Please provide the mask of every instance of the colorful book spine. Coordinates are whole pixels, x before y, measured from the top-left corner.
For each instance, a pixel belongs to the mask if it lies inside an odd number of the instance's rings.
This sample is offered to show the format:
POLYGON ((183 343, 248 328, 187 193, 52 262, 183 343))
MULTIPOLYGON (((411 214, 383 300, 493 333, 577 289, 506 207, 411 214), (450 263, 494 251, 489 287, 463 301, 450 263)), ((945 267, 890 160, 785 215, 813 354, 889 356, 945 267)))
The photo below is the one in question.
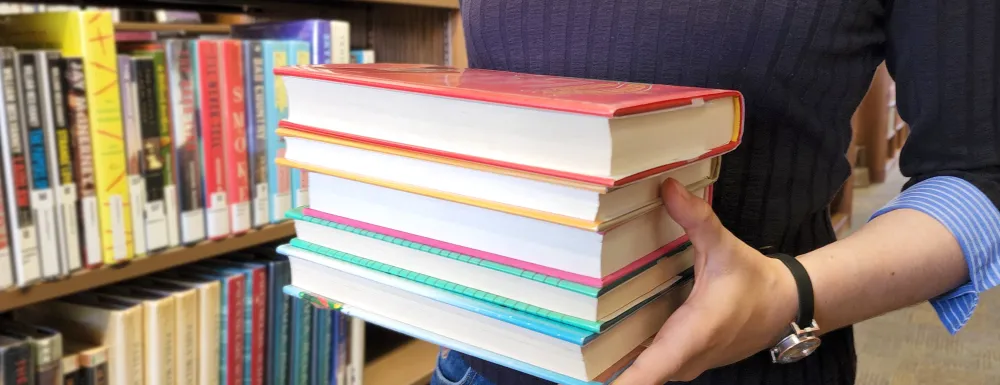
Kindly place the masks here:
POLYGON ((244 355, 245 328, 246 288, 247 283, 244 275, 240 273, 228 273, 198 265, 188 267, 196 276, 216 278, 220 281, 221 298, 220 325, 219 384, 224 385, 243 385, 245 356, 244 355))
POLYGON ((309 46, 311 56, 315 58, 316 62, 304 62, 300 64, 319 64, 332 62, 332 50, 333 39, 331 29, 331 21, 322 19, 310 19, 306 20, 254 23, 233 26, 232 35, 237 38, 248 39, 271 39, 292 40, 303 43, 309 46))
POLYGON ((138 114, 138 89, 132 64, 131 57, 127 55, 119 55, 118 69, 121 106, 127 162, 126 175, 129 193, 130 211, 130 225, 126 233, 128 241, 133 246, 134 256, 139 257, 144 256, 147 250, 143 212, 146 190, 141 166, 142 156, 142 137, 138 114))
POLYGON ((333 309, 318 309, 314 309, 312 331, 312 348, 310 359, 310 366, 309 385, 330 385, 330 359, 332 346, 333 346, 331 325, 333 309))
POLYGON ((265 114, 266 108, 264 86, 265 80, 263 42, 250 40, 244 42, 245 91, 248 95, 246 99, 246 114, 249 169, 249 178, 253 215, 252 222, 254 227, 263 226, 270 222, 268 176, 266 123, 265 114))
MULTIPOLYGON (((291 189, 294 199, 291 207, 299 207, 308 205, 308 173, 299 169, 291 169, 291 189)), ((309 44, 301 41, 291 41, 289 44, 289 65, 294 65, 311 63, 311 56, 309 44)), ((283 118, 287 118, 287 113, 283 118)))
POLYGON ((77 211, 77 201, 70 128, 68 124, 68 116, 64 83, 65 62, 57 51, 46 51, 46 74, 43 78, 43 89, 48 90, 43 98, 48 117, 45 130, 49 169, 55 193, 57 233, 59 241, 62 270, 65 275, 82 268, 82 260, 77 211))
POLYGON ((67 120, 71 141, 75 182, 78 197, 77 218, 77 226, 82 234, 82 254, 84 266, 89 269, 98 268, 103 264, 98 203, 95 188, 94 154, 90 136, 90 121, 82 58, 65 58, 64 85, 66 96, 67 120))
POLYGON ((331 367, 331 385, 339 385, 347 384, 347 362, 349 343, 349 335, 351 320, 347 315, 337 309, 332 315, 333 319, 334 342, 331 357, 332 362, 331 367))
POLYGON ((19 52, 20 59, 21 77, 20 88, 22 119, 22 134, 28 153, 31 193, 31 204, 35 220, 41 266, 42 278, 55 278, 61 274, 59 248, 56 229, 55 210, 51 176, 49 172, 45 133, 43 122, 42 90, 40 78, 44 72, 44 52, 40 51, 19 52))
POLYGON ((227 40, 221 42, 220 88, 224 96, 221 101, 223 127, 224 157, 227 168, 226 176, 227 196, 232 234, 246 233, 252 226, 251 201, 247 134, 246 93, 244 81, 243 44, 237 40, 227 40))
POLYGON ((272 75, 274 68, 289 65, 288 42, 265 40, 263 44, 264 52, 264 66, 265 80, 264 86, 266 111, 265 110, 266 127, 270 218, 273 224, 285 220, 284 213, 292 208, 291 177, 289 168, 284 166, 278 166, 274 160, 285 155, 285 141, 276 134, 278 122, 287 117, 288 112, 287 95, 282 79, 272 75))
POLYGON ((102 171, 96 174, 96 182, 103 255, 105 263, 112 263, 133 257, 133 249, 126 239, 126 230, 131 228, 130 206, 126 176, 125 148, 122 135, 120 94, 115 90, 117 75, 117 55, 115 47, 109 36, 114 35, 111 13, 95 11, 48 13, 9 16, 0 27, 0 44, 45 46, 59 49, 63 56, 83 58, 87 74, 85 78, 90 124, 90 135, 94 150, 94 168, 102 171))
POLYGON ((11 48, 2 48, 2 67, 3 107, 5 129, 0 130, 0 135, 2 139, 4 190, 9 209, 6 214, 10 228, 15 234, 10 240, 13 250, 13 269, 15 283, 20 286, 32 284, 41 278, 41 266, 38 254, 36 233, 33 214, 30 203, 29 170, 21 127, 21 115, 17 82, 19 75, 18 54, 11 48))
POLYGON ((160 48, 151 53, 156 73, 155 80, 156 97, 158 110, 160 158, 163 180, 164 207, 167 231, 168 247, 174 247, 180 245, 178 200, 176 182, 176 174, 174 168, 174 151, 172 135, 170 111, 170 99, 167 75, 165 52, 160 48))
POLYGON ((132 62, 137 90, 137 100, 139 124, 142 145, 140 163, 143 179, 145 184, 144 227, 147 250, 151 252, 162 250, 170 245, 164 189, 166 177, 163 170, 165 162, 162 156, 159 96, 157 92, 157 70, 152 57, 133 57, 132 62))
POLYGON ((294 298, 292 302, 291 341, 292 350, 291 354, 290 375, 290 385, 309 385, 311 338, 312 318, 314 314, 314 308, 307 302, 298 298, 294 298))
POLYGON ((197 94, 201 131, 199 139, 201 143, 203 174, 203 184, 207 209, 206 217, 207 237, 211 239, 220 239, 230 234, 230 220, 225 178, 224 131, 222 125, 223 118, 221 109, 222 95, 220 88, 220 42, 212 40, 197 40, 191 43, 194 45, 193 56, 196 69, 198 89, 197 94))
POLYGON ((267 290, 267 268, 261 265, 228 259, 226 260, 212 260, 204 262, 203 266, 233 274, 242 274, 246 283, 245 288, 244 306, 243 365, 243 384, 250 385, 264 385, 264 367, 266 324, 265 320, 267 312, 266 303, 268 299, 267 290))
POLYGON ((193 44, 185 40, 171 39, 164 42, 168 75, 169 91, 173 137, 175 169, 178 203, 180 235, 181 244, 191 244, 205 239, 205 212, 204 195, 201 184, 202 176, 201 158, 199 140, 200 123, 197 117, 197 96, 195 88, 197 77, 194 65, 193 44))

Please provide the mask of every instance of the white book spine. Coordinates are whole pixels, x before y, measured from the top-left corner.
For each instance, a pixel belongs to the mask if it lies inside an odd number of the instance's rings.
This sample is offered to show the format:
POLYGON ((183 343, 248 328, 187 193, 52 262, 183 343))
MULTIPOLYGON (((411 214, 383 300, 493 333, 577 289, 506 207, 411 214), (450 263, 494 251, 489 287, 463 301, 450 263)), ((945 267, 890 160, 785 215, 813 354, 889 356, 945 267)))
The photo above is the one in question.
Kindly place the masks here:
POLYGON ((43 278, 53 278, 57 277, 61 274, 60 263, 61 258, 59 253, 60 249, 57 235, 55 215, 55 206, 52 189, 40 189, 32 191, 31 201, 36 223, 36 231, 41 263, 41 272, 43 278))
POLYGON ((166 220, 168 243, 168 247, 174 247, 180 245, 180 239, 179 216, 177 201, 177 192, 176 185, 171 183, 164 186, 164 205, 166 220))
POLYGON ((146 234, 144 215, 144 210, 146 198, 146 194, 145 179, 140 175, 129 175, 129 184, 132 230, 131 228, 133 242, 134 254, 137 257, 145 255, 147 251, 146 234))

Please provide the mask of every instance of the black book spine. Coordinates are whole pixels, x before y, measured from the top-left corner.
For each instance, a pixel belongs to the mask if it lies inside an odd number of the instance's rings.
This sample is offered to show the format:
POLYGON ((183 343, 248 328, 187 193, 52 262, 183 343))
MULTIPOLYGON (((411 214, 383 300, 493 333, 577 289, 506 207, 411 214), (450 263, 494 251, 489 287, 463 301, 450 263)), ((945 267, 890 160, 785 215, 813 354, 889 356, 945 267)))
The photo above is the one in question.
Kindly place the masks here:
POLYGON ((35 364, 31 346, 27 343, 22 343, 0 351, 0 378, 3 384, 24 385, 33 385, 36 383, 35 378, 35 364))
POLYGON ((80 368, 80 385, 108 385, 109 383, 107 362, 103 362, 93 366, 86 366, 80 368))
POLYGON ((156 91, 156 69, 152 59, 144 58, 135 58, 134 63, 134 75, 137 83, 138 93, 138 111, 142 144, 142 155, 140 163, 146 183, 146 194, 147 202, 151 203, 163 200, 164 194, 163 190, 164 182, 163 163, 160 145, 159 96, 156 91))
POLYGON ((76 179, 73 161, 75 155, 71 143, 71 134, 68 122, 68 110, 66 106, 66 96, 64 80, 65 76, 66 61, 56 54, 48 60, 50 80, 50 94, 52 98, 52 108, 57 158, 59 174, 58 179, 61 185, 73 185, 76 179))
POLYGON ((248 122, 247 132, 250 156, 249 161, 251 195, 253 207, 253 223, 256 227, 269 223, 268 192, 266 122, 265 116, 264 71, 263 42, 258 41, 248 41, 245 52, 246 78, 246 91, 252 95, 246 99, 248 122))

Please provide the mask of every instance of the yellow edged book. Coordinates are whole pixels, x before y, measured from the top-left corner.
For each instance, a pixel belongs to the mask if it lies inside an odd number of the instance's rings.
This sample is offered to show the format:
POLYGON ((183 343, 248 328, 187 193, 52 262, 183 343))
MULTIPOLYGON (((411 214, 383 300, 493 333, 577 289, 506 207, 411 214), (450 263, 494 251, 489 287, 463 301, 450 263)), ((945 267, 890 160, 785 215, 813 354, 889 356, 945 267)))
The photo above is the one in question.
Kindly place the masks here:
POLYGON ((59 49, 63 57, 81 57, 84 65, 86 97, 89 113, 90 133, 93 149, 93 168, 95 172, 97 204, 101 230, 100 235, 103 261, 109 264, 132 258, 134 253, 132 244, 128 241, 131 237, 130 203, 125 176, 126 157, 124 144, 113 24, 110 13, 97 11, 80 11, 15 15, 7 16, 0 26, 0 44, 11 45, 21 49, 36 48, 59 49))

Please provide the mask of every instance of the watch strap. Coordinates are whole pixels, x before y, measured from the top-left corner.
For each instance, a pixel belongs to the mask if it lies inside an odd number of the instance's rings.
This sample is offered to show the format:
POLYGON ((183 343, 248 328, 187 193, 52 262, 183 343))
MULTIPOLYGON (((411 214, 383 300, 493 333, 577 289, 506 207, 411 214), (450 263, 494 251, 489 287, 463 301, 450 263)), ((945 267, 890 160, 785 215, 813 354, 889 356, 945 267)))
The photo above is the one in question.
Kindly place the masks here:
POLYGON ((797 287, 799 307, 796 323, 800 328, 806 328, 814 322, 814 295, 812 282, 804 266, 795 258, 789 255, 780 253, 770 254, 769 257, 779 259, 790 271, 797 287))

